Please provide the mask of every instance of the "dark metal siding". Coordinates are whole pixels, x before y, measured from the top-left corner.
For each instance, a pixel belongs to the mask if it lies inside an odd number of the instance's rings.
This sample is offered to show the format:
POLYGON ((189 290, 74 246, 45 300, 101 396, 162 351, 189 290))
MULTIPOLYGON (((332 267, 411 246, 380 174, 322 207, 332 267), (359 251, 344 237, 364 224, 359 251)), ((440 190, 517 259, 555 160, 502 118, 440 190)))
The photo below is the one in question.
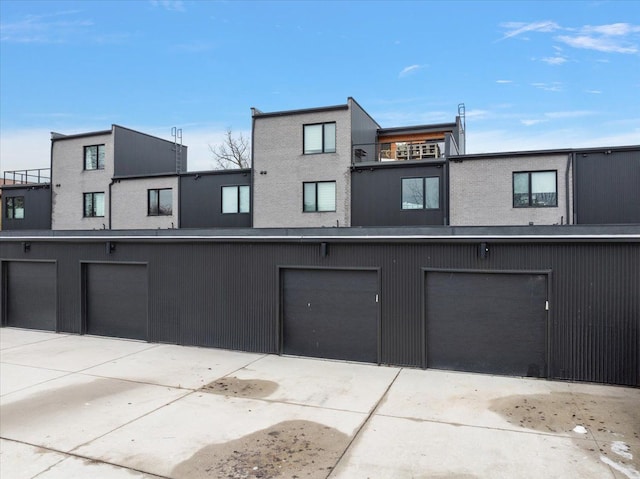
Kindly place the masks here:
POLYGON ((181 175, 180 180, 180 228, 239 227, 252 227, 251 213, 227 214, 222 214, 222 186, 251 185, 251 170, 239 170, 237 171, 223 171, 212 173, 181 175))
POLYGON ((2 190, 2 230, 28 230, 51 229, 51 190, 49 185, 45 186, 31 186, 6 188, 2 190), (24 207, 25 213, 23 219, 8 219, 6 213, 6 203, 8 198, 15 197, 24 196, 24 207))
POLYGON ((429 225, 443 225, 445 220, 445 201, 447 184, 443 179, 444 165, 440 163, 436 165, 395 165, 387 167, 356 167, 351 174, 352 190, 351 199, 352 217, 351 222, 352 226, 406 226, 429 225), (430 210, 424 209, 402 210, 402 179, 412 177, 440 177, 440 194, 439 209, 430 210))
POLYGON ((355 101, 351 101, 351 145, 358 145, 357 148, 364 150, 367 155, 362 160, 375 161, 376 157, 376 146, 378 125, 355 101))
MULTIPOLYGON (((176 156, 174 143, 155 137, 114 125, 114 176, 131 176, 150 175, 176 172, 176 156)), ((181 158, 182 171, 187 171, 187 147, 182 145, 181 158)))
POLYGON ((21 241, 11 241, 7 236, 0 244, 0 259, 49 259, 58 262, 58 303, 59 331, 81 332, 80 261, 126 261, 147 263, 149 276, 149 340, 165 342, 273 353, 279 352, 277 267, 375 268, 380 270, 380 361, 387 364, 417 366, 424 365, 423 269, 446 269, 520 271, 550 271, 550 378, 640 386, 640 242, 537 242, 533 239, 525 243, 488 242, 489 256, 482 260, 478 254, 478 242, 374 242, 363 240, 342 243, 328 242, 328 257, 320 256, 320 242, 290 240, 279 242, 258 242, 248 238, 242 242, 173 242, 168 238, 138 242, 117 241, 115 252, 107 254, 104 240, 96 239, 67 242, 54 240, 31 241, 31 251, 24 253, 21 241))
POLYGON ((574 169, 575 223, 580 224, 640 224, 640 149, 627 151, 577 152, 575 156, 574 169))

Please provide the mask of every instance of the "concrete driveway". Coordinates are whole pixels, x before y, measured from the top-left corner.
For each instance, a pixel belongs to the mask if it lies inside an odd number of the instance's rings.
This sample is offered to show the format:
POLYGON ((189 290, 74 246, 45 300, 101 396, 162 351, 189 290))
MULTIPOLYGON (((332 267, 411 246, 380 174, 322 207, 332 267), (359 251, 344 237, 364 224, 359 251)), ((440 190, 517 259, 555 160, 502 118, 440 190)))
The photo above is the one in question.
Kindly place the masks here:
POLYGON ((430 478, 640 478, 640 389, 390 367, 147 343, 143 342, 2 328, 0 332, 0 475, 3 479, 106 478, 430 478))

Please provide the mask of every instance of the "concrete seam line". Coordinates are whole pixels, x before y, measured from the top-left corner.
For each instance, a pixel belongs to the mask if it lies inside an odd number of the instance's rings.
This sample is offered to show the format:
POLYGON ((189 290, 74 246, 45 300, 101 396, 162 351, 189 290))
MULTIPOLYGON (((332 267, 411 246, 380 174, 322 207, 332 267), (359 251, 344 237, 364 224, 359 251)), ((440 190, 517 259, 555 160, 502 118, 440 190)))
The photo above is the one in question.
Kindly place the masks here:
POLYGON ((400 368, 376 403, 372 409, 355 433, 345 449, 336 462, 334 466, 326 477, 326 479, 330 478, 337 468, 338 464, 342 461, 344 457, 350 449, 362 430, 367 424, 377 411, 388 394, 389 391, 393 385, 404 368, 400 368))

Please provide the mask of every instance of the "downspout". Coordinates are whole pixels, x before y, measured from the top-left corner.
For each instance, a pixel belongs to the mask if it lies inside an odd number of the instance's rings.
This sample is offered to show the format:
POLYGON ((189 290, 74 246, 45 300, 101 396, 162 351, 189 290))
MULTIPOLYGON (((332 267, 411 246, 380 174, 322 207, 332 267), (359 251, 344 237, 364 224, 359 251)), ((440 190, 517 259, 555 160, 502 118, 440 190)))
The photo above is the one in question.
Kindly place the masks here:
POLYGON ((54 182, 53 173, 53 154, 54 142, 53 133, 51 133, 52 139, 51 137, 50 158, 50 185, 51 183, 50 192, 50 201, 49 224, 49 229, 52 229, 52 225, 53 203, 53 197, 54 193, 53 192, 55 186, 54 182))
POLYGON ((255 181, 254 179, 255 171, 254 159, 255 147, 254 139, 255 135, 255 121, 256 109, 252 108, 252 118, 251 141, 251 162, 250 169, 251 167, 250 182, 250 211, 251 223, 250 227, 253 228, 254 226, 254 197, 255 191, 254 187, 255 181))
POLYGON ((111 181, 108 186, 109 195, 108 206, 108 213, 109 217, 108 222, 108 229, 111 230, 112 228, 112 186, 115 182, 115 181, 112 177, 111 181))
POLYGON ((565 172, 565 182, 566 220, 567 225, 573 224, 573 219, 571 218, 570 197, 571 196, 569 191, 570 183, 570 177, 569 173, 570 169, 573 170, 572 165, 573 167, 573 158, 574 154, 573 152, 568 155, 566 167, 565 172))

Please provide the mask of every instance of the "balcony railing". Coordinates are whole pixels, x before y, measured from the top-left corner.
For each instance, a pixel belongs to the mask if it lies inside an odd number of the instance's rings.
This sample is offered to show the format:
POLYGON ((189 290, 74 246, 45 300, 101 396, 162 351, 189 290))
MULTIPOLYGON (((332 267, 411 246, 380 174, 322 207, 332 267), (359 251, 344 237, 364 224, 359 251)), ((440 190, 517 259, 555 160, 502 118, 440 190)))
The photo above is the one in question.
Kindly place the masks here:
POLYGON ((353 145, 352 163, 377 162, 419 160, 444 158, 445 149, 445 141, 407 141, 403 142, 395 142, 364 144, 353 145))
POLYGON ((50 168, 41 168, 37 169, 31 169, 8 171, 3 172, 4 185, 17 184, 31 184, 50 183, 51 179, 51 172, 50 168))

